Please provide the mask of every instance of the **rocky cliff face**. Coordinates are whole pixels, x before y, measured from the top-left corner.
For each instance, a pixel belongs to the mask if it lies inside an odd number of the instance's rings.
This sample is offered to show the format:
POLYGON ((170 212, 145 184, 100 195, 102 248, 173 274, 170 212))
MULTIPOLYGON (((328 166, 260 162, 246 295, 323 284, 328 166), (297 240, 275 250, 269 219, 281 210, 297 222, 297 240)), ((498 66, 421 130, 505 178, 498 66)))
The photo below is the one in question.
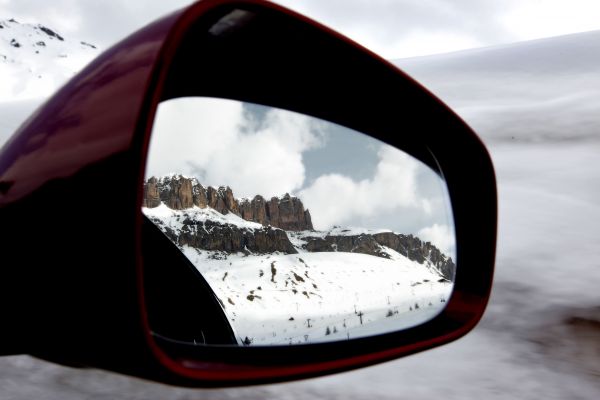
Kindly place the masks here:
POLYGON ((301 200, 286 193, 282 198, 274 197, 268 201, 258 194, 251 200, 244 198, 239 206, 242 218, 266 225, 271 225, 285 230, 292 231, 312 230, 313 227, 309 211, 305 210, 301 200))
POLYGON ((197 206, 201 208, 210 207, 223 214, 232 213, 241 217, 246 220, 259 223, 265 226, 271 226, 290 231, 312 230, 313 228, 310 212, 305 210, 301 200, 286 193, 283 197, 272 197, 269 201, 259 195, 251 199, 243 199, 239 201, 234 196, 231 188, 222 186, 218 188, 204 187, 194 178, 187 178, 179 175, 157 179, 153 176, 144 183, 144 195, 143 206, 149 208, 158 207, 163 201, 170 209, 181 210, 197 206))

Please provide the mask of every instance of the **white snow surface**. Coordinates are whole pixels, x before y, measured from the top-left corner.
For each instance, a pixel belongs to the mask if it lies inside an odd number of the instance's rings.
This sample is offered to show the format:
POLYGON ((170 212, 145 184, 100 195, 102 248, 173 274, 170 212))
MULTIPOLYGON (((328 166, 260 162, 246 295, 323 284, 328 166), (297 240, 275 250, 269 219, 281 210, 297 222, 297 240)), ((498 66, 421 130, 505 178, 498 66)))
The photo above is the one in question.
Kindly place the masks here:
POLYGON ((0 149, 5 142, 41 103, 100 53, 94 45, 62 36, 51 28, 39 25, 21 23, 16 20, 6 19, 0 19, 0 79, 0 149), (47 33, 42 28, 49 29, 58 36, 47 33))
POLYGON ((183 252, 201 272, 223 304, 225 312, 235 332, 240 343, 247 337, 251 340, 253 345, 283 345, 322 341, 343 340, 400 330, 423 323, 438 314, 444 307, 452 289, 452 283, 438 281, 441 277, 424 266, 407 259, 393 260, 358 253, 324 252, 293 254, 248 255, 230 255, 221 259, 210 258, 213 252, 201 251, 185 246, 183 252))
POLYGON ((189 209, 183 210, 174 210, 161 203, 158 207, 152 208, 143 208, 143 212, 146 216, 158 218, 170 228, 176 230, 181 230, 183 226, 181 222, 187 218, 191 218, 196 221, 203 222, 209 220, 225 225, 228 224, 244 229, 261 229, 263 225, 251 221, 247 221, 232 213, 222 214, 210 207, 202 208, 195 206, 189 209))
MULTIPOLYGON (((487 310, 480 324, 464 338, 447 345, 409 357, 367 368, 321 378, 289 383, 242 388, 205 390, 176 388, 97 370, 68 368, 26 356, 0 357, 0 397, 7 399, 75 400, 84 398, 95 399, 295 399, 318 398, 353 400, 366 398, 423 400, 428 399, 600 399, 600 365, 599 344, 600 297, 598 293, 600 249, 600 147, 600 97, 597 93, 600 86, 600 31, 584 34, 435 57, 398 61, 400 65, 412 65, 407 70, 451 106, 477 130, 492 153, 499 186, 499 238, 493 293, 487 310), (559 98, 567 100, 566 107, 554 107, 559 98), (496 112, 508 104, 507 113, 496 112), (554 59, 542 58, 537 50, 554 59)), ((24 104, 19 114, 26 115, 28 110, 24 104)), ((4 113, 8 104, 3 103, 0 108, 4 113)))
POLYGON ((385 232, 393 232, 388 229, 371 229, 367 228, 346 226, 342 227, 338 226, 335 226, 330 229, 321 231, 306 232, 306 231, 297 233, 299 237, 306 236, 319 237, 323 238, 327 236, 352 236, 364 234, 373 234, 385 232))
POLYGON ((94 45, 64 37, 51 28, 40 25, 24 24, 12 19, 0 19, 0 78, 0 103, 46 98, 69 79, 99 53, 94 45))

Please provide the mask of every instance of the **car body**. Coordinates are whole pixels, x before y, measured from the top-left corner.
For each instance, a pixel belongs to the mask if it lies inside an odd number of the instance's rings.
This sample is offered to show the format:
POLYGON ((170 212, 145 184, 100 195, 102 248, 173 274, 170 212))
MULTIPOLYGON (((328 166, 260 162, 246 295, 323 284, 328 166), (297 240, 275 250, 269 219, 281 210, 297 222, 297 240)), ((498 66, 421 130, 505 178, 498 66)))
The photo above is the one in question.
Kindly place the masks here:
MULTIPOLYGON (((11 290, 2 292, 6 325, 1 353, 5 355, 24 353, 64 365, 90 366, 182 386, 222 386, 279 381, 343 371, 411 354, 458 339, 473 328, 483 313, 491 289, 496 233, 496 189, 492 163, 482 143, 466 124, 433 95, 394 66, 329 29, 281 7, 261 1, 205 0, 147 26, 99 56, 37 111, 4 146, 0 153, 0 220, 5 228, 1 241, 9 252, 3 272, 11 290), (165 239, 150 239, 141 211, 144 170, 154 115, 159 101, 191 95, 235 99, 279 107, 347 126, 390 144, 443 171, 452 204, 457 240, 458 272, 452 296, 443 312, 432 320, 411 329, 347 341, 302 346, 245 348, 221 346, 196 348, 163 342, 152 336, 149 326, 148 296, 164 279, 149 280, 150 263, 177 263, 177 256, 165 239), (38 226, 42 239, 32 252, 25 238, 32 225, 38 226), (50 212, 33 212, 41 206, 50 212), (98 204, 90 214, 90 203, 98 204)), ((209 300, 201 300, 198 307, 205 307, 209 300)))

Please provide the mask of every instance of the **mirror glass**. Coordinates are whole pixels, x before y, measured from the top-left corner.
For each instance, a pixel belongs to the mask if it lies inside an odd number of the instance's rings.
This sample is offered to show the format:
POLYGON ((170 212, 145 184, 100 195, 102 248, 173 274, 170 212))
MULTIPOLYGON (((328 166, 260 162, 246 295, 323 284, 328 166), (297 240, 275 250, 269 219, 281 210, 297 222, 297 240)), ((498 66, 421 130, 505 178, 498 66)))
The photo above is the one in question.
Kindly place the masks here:
MULTIPOLYGON (((187 290, 190 278, 207 282, 199 289, 218 301, 185 313, 177 334, 169 334, 169 327, 149 322, 154 334, 163 338, 201 345, 226 343, 242 346, 265 345, 287 345, 344 340, 392 332, 422 324, 441 312, 451 294, 455 269, 455 237, 447 189, 441 174, 410 155, 366 135, 329 122, 285 110, 217 98, 190 97, 167 100, 159 105, 154 123, 144 183, 143 214, 161 232, 163 240, 175 245, 197 274, 181 282, 181 291, 187 290), (186 323, 201 319, 211 306, 224 316, 233 340, 208 339, 207 328, 201 328, 192 335, 185 335, 186 323)), ((179 291, 177 281, 158 279, 151 283, 154 294, 162 290, 179 291)), ((173 304, 162 306, 159 300, 149 304, 149 314, 174 313, 173 304)), ((161 267, 167 274, 185 266, 175 258, 161 267)))

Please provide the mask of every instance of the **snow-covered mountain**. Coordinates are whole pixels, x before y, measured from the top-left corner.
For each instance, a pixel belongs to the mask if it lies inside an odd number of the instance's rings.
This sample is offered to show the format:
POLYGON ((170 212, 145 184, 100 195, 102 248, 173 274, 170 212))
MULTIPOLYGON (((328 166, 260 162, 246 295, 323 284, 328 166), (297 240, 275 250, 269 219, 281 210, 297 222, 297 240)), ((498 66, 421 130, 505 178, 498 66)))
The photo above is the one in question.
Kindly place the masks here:
POLYGON ((417 325, 431 318, 442 310, 452 290, 454 262, 434 246, 411 235, 399 234, 391 231, 336 227, 327 231, 316 231, 306 224, 306 213, 300 199, 287 195, 266 200, 235 199, 230 188, 204 188, 194 178, 172 175, 158 179, 152 178, 145 182, 144 213, 192 262, 214 290, 241 344, 287 344, 352 338, 397 330, 417 325))
POLYGON ((47 97, 91 60, 98 55, 99 51, 94 45, 86 42, 65 37, 47 26, 21 23, 14 19, 0 20, 0 87, 0 102, 13 102, 47 97))

